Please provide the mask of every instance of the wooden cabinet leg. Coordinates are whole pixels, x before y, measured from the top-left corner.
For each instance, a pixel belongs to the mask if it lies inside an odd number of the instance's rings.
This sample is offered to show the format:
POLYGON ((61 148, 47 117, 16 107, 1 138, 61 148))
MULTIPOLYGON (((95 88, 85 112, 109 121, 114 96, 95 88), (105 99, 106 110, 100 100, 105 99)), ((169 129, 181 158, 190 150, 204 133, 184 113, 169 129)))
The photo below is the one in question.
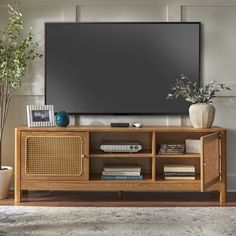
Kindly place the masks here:
POLYGON ((15 194, 14 199, 15 203, 20 203, 21 201, 21 196, 22 194, 20 188, 19 188, 15 186, 15 194))
POLYGON ((227 167, 226 160, 226 144, 227 146, 226 139, 226 131, 222 131, 221 134, 221 175, 220 192, 220 202, 221 204, 225 203, 227 199, 226 200, 227 184, 227 172, 226 165, 227 167))
POLYGON ((21 201, 21 191, 17 192, 15 192, 15 203, 20 203, 21 201))
POLYGON ((118 193, 118 199, 123 199, 123 191, 118 191, 117 195, 118 193))
POLYGON ((16 129, 15 134, 15 174, 14 181, 15 179, 14 194, 14 199, 15 203, 20 203, 21 201, 21 166, 21 133, 20 131, 16 129))
POLYGON ((220 196, 220 203, 222 203, 222 204, 226 202, 226 196, 227 198, 225 186, 222 184, 221 183, 220 196))

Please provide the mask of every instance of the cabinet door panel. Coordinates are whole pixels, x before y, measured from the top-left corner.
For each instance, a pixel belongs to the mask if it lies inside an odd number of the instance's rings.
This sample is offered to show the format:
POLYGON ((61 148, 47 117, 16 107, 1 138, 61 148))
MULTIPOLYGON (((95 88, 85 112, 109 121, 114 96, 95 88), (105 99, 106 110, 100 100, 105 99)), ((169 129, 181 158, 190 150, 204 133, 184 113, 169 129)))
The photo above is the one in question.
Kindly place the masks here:
POLYGON ((66 134, 58 134, 50 133, 46 134, 37 132, 37 134, 25 134, 22 140, 24 147, 22 150, 22 171, 21 173, 22 179, 29 179, 60 180, 67 179, 84 180, 88 180, 88 136, 86 132, 78 132, 72 135, 70 133, 66 134))
POLYGON ((201 137, 202 150, 201 153, 201 191, 205 191, 206 189, 214 184, 220 180, 220 140, 217 133, 214 133, 201 137))

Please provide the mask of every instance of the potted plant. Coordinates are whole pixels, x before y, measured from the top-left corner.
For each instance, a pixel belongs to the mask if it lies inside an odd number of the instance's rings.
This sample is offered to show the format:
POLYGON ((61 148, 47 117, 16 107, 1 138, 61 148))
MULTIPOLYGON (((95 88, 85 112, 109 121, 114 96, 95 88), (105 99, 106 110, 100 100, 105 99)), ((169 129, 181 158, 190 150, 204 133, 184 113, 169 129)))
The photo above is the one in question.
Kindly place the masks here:
POLYGON ((172 93, 167 95, 167 99, 175 99, 179 97, 183 97, 184 99, 192 104, 189 109, 189 114, 193 127, 198 128, 208 128, 212 126, 214 120, 215 112, 215 107, 211 104, 213 99, 217 93, 223 90, 231 90, 229 86, 223 83, 219 83, 216 81, 212 81, 201 87, 195 82, 193 82, 186 74, 180 74, 180 78, 176 79, 176 83, 171 86, 172 93))
POLYGON ((22 15, 19 11, 14 9, 11 5, 8 5, 9 22, 2 31, 0 29, 0 199, 6 198, 8 194, 9 187, 12 174, 12 167, 4 166, 2 164, 2 141, 4 130, 5 125, 7 118, 10 101, 13 94, 16 89, 21 86, 21 82, 26 72, 29 62, 33 60, 37 57, 42 56, 37 52, 38 44, 33 41, 32 31, 30 30, 23 38, 22 36, 23 24, 22 15))

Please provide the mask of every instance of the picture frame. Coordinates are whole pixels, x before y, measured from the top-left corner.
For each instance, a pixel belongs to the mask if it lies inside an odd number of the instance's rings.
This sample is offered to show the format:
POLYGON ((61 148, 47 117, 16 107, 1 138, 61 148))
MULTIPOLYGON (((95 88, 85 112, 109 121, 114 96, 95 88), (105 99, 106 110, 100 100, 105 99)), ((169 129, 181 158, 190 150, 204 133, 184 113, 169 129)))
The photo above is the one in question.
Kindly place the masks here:
POLYGON ((46 127, 55 126, 54 109, 53 105, 27 105, 27 119, 28 127, 46 127))

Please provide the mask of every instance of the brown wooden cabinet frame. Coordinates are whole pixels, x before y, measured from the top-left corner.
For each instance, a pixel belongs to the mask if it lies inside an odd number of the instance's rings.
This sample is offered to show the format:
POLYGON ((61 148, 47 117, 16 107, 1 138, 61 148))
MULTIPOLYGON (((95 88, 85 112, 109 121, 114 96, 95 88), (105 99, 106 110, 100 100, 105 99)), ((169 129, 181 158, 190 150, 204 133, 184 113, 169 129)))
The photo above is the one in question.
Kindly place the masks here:
POLYGON ((206 129, 198 129, 190 127, 174 126, 147 126, 140 128, 115 128, 103 126, 79 126, 80 127, 57 128, 59 127, 36 128, 18 127, 15 131, 15 203, 21 202, 21 194, 22 190, 62 190, 107 191, 218 191, 220 194, 220 203, 226 202, 226 130, 222 128, 217 127, 206 129), (92 166, 93 162, 101 162, 105 159, 111 161, 128 160, 132 163, 135 160, 140 160, 146 164, 148 168, 143 180, 101 180, 101 176, 94 171, 92 166), (164 162, 197 163, 199 176, 196 180, 163 180, 161 170, 164 162), (178 155, 161 155, 156 152, 157 146, 160 142, 183 142, 187 138, 196 138, 201 140, 202 153, 194 153, 178 155), (99 143, 103 138, 106 139, 117 140, 128 137, 130 141, 137 138, 144 147, 143 151, 136 153, 104 153, 99 150, 99 143), (43 159, 45 151, 48 159, 43 159))

